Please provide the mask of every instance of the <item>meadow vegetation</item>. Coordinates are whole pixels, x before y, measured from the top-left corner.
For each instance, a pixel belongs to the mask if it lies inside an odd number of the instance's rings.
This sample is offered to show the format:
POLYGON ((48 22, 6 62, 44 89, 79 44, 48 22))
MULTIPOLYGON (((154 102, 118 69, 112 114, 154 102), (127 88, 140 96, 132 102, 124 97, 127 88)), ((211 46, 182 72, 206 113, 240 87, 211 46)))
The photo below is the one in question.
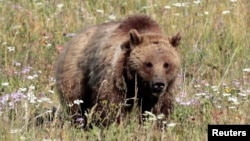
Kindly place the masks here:
POLYGON ((207 124, 250 124, 250 28, 250 1, 246 0, 139 0, 121 0, 117 1, 105 0, 78 0, 74 1, 60 0, 0 0, 0 102, 0 140, 40 140, 44 141, 55 140, 117 140, 121 141, 136 140, 140 141, 153 140, 183 141, 188 140, 200 141, 207 140, 207 124), (42 125, 37 126, 37 118, 51 115, 53 108, 61 109, 55 89, 54 67, 56 59, 63 47, 71 38, 85 27, 96 24, 122 19, 126 16, 137 13, 142 13, 150 15, 163 27, 165 33, 170 36, 180 31, 182 35, 182 41, 180 47, 182 55, 182 69, 178 77, 175 93, 175 108, 174 112, 165 123, 166 128, 158 129, 153 128, 157 121, 157 115, 150 115, 144 126, 140 126, 137 117, 134 113, 120 125, 113 124, 108 128, 102 128, 94 127, 86 131, 81 129, 71 127, 68 121, 65 121, 62 127, 60 117, 50 121, 48 116, 42 125))

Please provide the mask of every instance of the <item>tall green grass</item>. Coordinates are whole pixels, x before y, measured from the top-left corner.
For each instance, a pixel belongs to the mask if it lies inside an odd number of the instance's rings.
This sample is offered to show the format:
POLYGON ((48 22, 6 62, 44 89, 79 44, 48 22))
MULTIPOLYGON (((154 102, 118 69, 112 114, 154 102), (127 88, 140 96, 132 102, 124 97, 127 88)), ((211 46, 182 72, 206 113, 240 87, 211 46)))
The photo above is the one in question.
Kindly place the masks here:
POLYGON ((192 140, 207 140, 207 124, 250 124, 249 112, 250 76, 250 56, 250 19, 249 12, 250 2, 246 0, 225 0, 215 1, 203 0, 199 1, 183 0, 142 0, 138 1, 126 0, 117 1, 103 0, 68 1, 22 0, 9 1, 1 0, 0 5, 0 85, 0 140, 144 140, 171 140, 175 141, 192 140), (182 55, 182 69, 178 78, 176 92, 175 111, 167 121, 167 125, 176 125, 163 130, 158 130, 154 128, 155 121, 149 121, 143 126, 139 125, 136 113, 132 113, 131 118, 127 119, 120 125, 113 124, 108 128, 95 128, 85 131, 71 127, 67 120, 61 128, 59 120, 47 121, 41 126, 35 126, 35 118, 50 112, 52 106, 60 109, 58 99, 54 91, 54 64, 59 53, 58 48, 64 45, 71 39, 70 34, 79 32, 83 28, 95 24, 116 20, 120 20, 133 13, 144 13, 153 17, 163 28, 166 34, 170 36, 180 31, 182 35, 182 42, 180 47, 182 55), (16 96, 19 91, 19 97, 16 96))

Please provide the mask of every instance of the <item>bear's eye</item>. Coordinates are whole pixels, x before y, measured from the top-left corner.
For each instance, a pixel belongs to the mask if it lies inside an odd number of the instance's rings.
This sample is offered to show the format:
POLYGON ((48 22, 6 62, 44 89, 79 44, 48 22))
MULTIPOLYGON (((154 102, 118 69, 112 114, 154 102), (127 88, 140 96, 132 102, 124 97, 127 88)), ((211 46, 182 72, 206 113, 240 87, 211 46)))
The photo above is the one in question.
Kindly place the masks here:
POLYGON ((154 65, 150 62, 146 62, 145 65, 147 68, 150 68, 154 65))
POLYGON ((168 63, 164 63, 164 67, 165 69, 169 68, 169 64, 168 63))

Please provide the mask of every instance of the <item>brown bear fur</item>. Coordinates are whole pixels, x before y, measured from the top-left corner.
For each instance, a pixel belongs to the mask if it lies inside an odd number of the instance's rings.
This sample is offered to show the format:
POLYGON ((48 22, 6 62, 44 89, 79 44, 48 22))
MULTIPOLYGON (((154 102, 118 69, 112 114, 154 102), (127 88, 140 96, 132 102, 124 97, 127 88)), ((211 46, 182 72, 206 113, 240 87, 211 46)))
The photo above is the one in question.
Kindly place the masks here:
POLYGON ((179 33, 171 37, 166 37, 158 24, 148 16, 144 15, 133 15, 120 22, 112 22, 90 27, 85 29, 71 40, 66 46, 64 50, 60 55, 57 62, 56 71, 57 90, 62 104, 71 116, 75 118, 84 117, 86 112, 100 122, 106 125, 114 121, 118 121, 131 111, 132 107, 136 104, 142 113, 145 111, 151 111, 155 114, 163 113, 167 117, 173 108, 172 99, 172 92, 173 84, 181 65, 180 56, 178 47, 181 37, 179 33), (74 104, 75 99, 84 101, 80 105, 74 104))

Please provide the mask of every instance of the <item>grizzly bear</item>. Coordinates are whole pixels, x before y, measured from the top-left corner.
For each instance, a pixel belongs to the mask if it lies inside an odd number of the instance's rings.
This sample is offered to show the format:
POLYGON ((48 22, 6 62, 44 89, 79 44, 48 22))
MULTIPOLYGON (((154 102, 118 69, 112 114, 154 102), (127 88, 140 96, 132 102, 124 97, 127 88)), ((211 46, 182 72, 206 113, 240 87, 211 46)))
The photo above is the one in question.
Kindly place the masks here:
POLYGON ((161 113, 167 117, 173 108, 172 91, 174 82, 181 65, 180 52, 178 47, 181 37, 179 33, 171 37, 165 36, 159 25, 150 17, 146 15, 131 15, 122 21, 114 22, 110 22, 99 25, 86 28, 72 39, 66 46, 63 51, 59 56, 56 68, 56 82, 58 94, 60 98, 61 103, 69 115, 76 119, 80 117, 84 119, 85 124, 91 119, 103 125, 107 125, 114 121, 118 122, 131 112, 134 107, 138 107, 141 116, 146 111, 150 111, 157 115, 161 113), (81 100, 80 103, 73 103, 77 100, 81 100))

